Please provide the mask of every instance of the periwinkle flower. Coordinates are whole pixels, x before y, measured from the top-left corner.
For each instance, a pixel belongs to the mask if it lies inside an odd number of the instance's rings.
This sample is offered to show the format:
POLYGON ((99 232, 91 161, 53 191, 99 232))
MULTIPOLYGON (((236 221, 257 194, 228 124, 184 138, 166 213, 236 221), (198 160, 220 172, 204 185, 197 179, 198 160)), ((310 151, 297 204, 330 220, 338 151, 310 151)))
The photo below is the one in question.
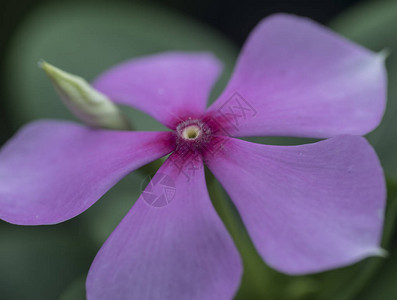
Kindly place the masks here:
POLYGON ((125 175, 149 162, 171 153, 153 179, 159 181, 165 176, 172 179, 175 195, 168 205, 159 207, 152 206, 141 196, 101 248, 90 269, 86 283, 88 299, 231 299, 238 288, 242 272, 241 260, 231 238, 212 206, 206 187, 203 166, 204 162, 224 187, 236 206, 257 250, 267 264, 287 274, 303 274, 348 265, 368 256, 382 254, 380 242, 385 204, 385 182, 381 166, 373 149, 362 136, 378 126, 384 112, 386 93, 386 77, 383 56, 369 51, 342 38, 309 20, 287 15, 276 15, 263 20, 250 36, 241 53, 230 81, 221 96, 206 110, 206 99, 221 70, 220 62, 210 54, 173 52, 132 60, 110 70, 96 80, 94 86, 118 104, 130 105, 147 113, 172 130, 168 132, 113 131, 89 128, 69 122, 41 121, 29 124, 4 146, 0 154, 0 217, 7 222, 26 225, 52 224, 65 221, 83 212, 125 175), (243 141, 236 137, 265 135, 328 138, 319 142, 297 146, 270 146, 243 141))

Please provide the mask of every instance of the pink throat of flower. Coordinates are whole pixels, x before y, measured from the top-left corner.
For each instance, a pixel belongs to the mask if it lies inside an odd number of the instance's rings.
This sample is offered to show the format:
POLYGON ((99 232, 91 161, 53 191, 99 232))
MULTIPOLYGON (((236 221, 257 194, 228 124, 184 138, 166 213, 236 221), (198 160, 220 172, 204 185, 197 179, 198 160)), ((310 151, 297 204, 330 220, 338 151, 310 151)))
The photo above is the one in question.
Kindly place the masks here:
POLYGON ((177 125, 176 130, 176 136, 177 134, 176 143, 177 149, 181 149, 186 148, 193 150, 197 150, 199 151, 204 148, 206 144, 208 144, 211 139, 212 132, 210 127, 204 122, 200 120, 196 119, 188 119, 181 122, 177 125))

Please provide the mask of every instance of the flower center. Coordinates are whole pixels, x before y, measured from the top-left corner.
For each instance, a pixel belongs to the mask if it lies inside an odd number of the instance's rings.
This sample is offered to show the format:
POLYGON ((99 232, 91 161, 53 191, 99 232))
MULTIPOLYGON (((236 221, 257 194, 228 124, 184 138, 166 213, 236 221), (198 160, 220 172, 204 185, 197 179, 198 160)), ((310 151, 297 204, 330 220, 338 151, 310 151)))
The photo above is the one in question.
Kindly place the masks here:
POLYGON ((196 119, 188 119, 179 123, 176 129, 176 141, 178 149, 188 149, 196 151, 196 150, 200 151, 211 139, 211 130, 209 126, 204 122, 200 120, 196 119))
POLYGON ((201 132, 200 128, 196 125, 191 125, 184 128, 183 127, 182 133, 182 137, 185 139, 189 140, 193 140, 198 138, 201 132))

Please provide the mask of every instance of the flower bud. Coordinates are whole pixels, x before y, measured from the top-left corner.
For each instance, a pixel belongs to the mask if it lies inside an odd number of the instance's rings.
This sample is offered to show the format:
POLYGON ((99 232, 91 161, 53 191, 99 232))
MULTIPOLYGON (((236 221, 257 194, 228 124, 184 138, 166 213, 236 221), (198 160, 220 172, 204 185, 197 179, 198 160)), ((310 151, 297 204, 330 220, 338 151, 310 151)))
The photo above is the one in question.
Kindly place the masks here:
POLYGON ((102 128, 118 130, 128 130, 133 129, 125 116, 121 111, 109 98, 92 87, 87 81, 80 77, 66 72, 42 60, 39 65, 46 73, 53 83, 56 90, 64 103, 71 111, 74 115, 89 126, 97 128, 102 128))

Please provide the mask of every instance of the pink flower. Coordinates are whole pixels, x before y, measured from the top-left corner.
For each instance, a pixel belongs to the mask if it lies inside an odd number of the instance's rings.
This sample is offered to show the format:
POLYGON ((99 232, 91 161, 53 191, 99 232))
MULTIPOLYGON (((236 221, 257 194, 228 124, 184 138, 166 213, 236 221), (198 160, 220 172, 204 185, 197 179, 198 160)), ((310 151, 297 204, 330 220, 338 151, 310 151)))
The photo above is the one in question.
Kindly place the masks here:
MULTIPOLYGON (((7 222, 26 225, 52 224, 62 222, 82 213, 125 175, 149 162, 171 153, 152 181, 172 180, 172 200, 166 205, 149 205, 144 196, 154 191, 145 191, 99 251, 87 276, 87 299, 231 299, 238 288, 242 272, 241 260, 232 240, 211 204, 206 187, 203 168, 204 162, 221 183, 235 204, 259 253, 270 266, 285 273, 300 274, 321 271, 350 264, 368 256, 381 254, 380 242, 385 204, 385 182, 381 166, 373 149, 362 136, 379 125, 385 108, 386 78, 383 57, 351 43, 309 20, 287 15, 276 15, 263 20, 250 36, 241 53, 231 80, 217 101, 206 109, 208 95, 221 70, 221 65, 212 55, 200 53, 166 53, 129 61, 106 72, 93 85, 117 103, 132 106, 147 113, 170 128, 171 132, 134 132, 91 129, 74 123, 57 121, 41 121, 26 125, 0 152, 0 217, 7 222), (251 143, 235 137, 268 135, 330 138, 316 143, 298 146, 273 146, 251 143)), ((165 186, 159 184, 148 188, 157 188, 165 186)))

